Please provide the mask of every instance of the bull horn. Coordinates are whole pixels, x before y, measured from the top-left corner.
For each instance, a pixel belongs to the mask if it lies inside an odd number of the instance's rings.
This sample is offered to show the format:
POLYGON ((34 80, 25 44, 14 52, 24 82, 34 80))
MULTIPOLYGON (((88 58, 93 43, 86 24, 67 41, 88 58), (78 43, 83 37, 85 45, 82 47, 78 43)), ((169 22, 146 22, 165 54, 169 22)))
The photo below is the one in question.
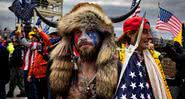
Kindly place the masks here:
POLYGON ((43 17, 35 7, 34 11, 35 9, 36 13, 41 19, 44 23, 51 27, 57 28, 57 22, 53 22, 43 17))
POLYGON ((124 15, 115 17, 109 17, 113 23, 117 23, 122 21, 126 19, 133 14, 139 5, 141 1, 142 0, 138 0, 140 1, 131 9, 131 11, 124 15))

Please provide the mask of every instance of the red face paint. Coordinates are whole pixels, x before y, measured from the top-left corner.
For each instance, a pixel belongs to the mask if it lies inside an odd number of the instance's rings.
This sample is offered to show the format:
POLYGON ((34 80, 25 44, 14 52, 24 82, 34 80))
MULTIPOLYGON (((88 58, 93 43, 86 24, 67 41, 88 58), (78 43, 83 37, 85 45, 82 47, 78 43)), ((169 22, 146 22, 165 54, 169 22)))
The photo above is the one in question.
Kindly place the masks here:
POLYGON ((77 45, 80 35, 81 37, 82 32, 80 31, 75 31, 74 36, 74 43, 77 45))

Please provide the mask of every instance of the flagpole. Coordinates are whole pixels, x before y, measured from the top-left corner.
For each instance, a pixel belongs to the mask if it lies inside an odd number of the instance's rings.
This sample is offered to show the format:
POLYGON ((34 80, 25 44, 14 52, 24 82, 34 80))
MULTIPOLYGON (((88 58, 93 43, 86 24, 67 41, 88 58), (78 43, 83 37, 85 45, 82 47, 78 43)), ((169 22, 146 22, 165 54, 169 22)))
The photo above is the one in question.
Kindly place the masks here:
MULTIPOLYGON (((158 16, 157 16, 156 24, 160 17, 160 2, 158 2, 158 16)), ((157 30, 156 26, 155 26, 155 29, 157 30)), ((158 34, 160 31, 158 30, 158 34)), ((161 34, 160 34, 160 37, 161 37, 161 34)), ((157 25, 157 24, 156 25, 157 25)))
POLYGON ((143 32, 144 20, 146 15, 146 11, 145 11, 142 17, 142 22, 141 20, 140 26, 138 31, 139 31, 137 36, 137 40, 136 40, 134 45, 129 45, 128 50, 126 50, 125 55, 129 57, 126 57, 126 58, 123 64, 122 63, 123 67, 121 70, 120 76, 118 80, 117 89, 116 87, 115 95, 117 93, 118 89, 119 86, 124 73, 127 65, 129 61, 129 60, 136 48, 137 48, 140 41, 142 32, 143 32))
POLYGON ((158 9, 159 7, 158 11, 159 15, 158 13, 158 18, 160 15, 160 2, 158 2, 158 9))
POLYGON ((160 2, 158 2, 158 7, 160 7, 160 2))

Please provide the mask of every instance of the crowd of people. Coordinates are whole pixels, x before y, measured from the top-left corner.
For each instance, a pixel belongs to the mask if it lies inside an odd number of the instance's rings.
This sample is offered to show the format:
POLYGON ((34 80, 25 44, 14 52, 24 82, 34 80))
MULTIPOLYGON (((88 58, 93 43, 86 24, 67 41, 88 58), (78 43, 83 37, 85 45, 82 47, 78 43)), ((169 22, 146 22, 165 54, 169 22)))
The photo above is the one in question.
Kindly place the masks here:
MULTIPOLYGON (((113 24, 111 20, 99 5, 91 3, 81 3, 76 6, 57 23, 58 31, 47 34, 43 32, 42 28, 38 27, 32 27, 32 30, 27 33, 27 30, 20 26, 16 28, 13 35, 6 40, 0 35, 0 97, 2 99, 6 99, 6 97, 14 97, 14 92, 16 85, 20 90, 20 94, 16 97, 26 97, 29 99, 102 99, 173 99, 169 89, 159 58, 159 53, 153 48, 150 23, 146 18, 138 16, 126 19, 123 24, 123 34, 116 41, 113 24), (9 83, 8 94, 5 90, 5 85, 9 83)), ((165 46, 164 50, 175 63, 178 71, 176 75, 176 79, 182 87, 180 89, 179 94, 177 99, 184 99, 184 89, 185 85, 184 82, 185 72, 183 67, 184 63, 185 52, 183 48, 176 42, 174 46, 170 45, 165 46)))
POLYGON ((2 82, 3 86, 9 82, 9 86, 7 94, 3 91, 5 91, 5 87, 1 87, 1 98, 3 99, 6 97, 14 97, 14 90, 17 85, 20 90, 20 94, 17 95, 17 97, 27 97, 30 99, 40 99, 43 97, 47 98, 48 96, 48 84, 47 73, 49 69, 48 68, 49 53, 56 42, 57 43, 60 39, 56 32, 51 33, 47 35, 47 34, 43 32, 41 28, 39 28, 33 27, 31 32, 27 34, 25 34, 23 27, 17 27, 13 35, 6 40, 1 36, 0 35, 1 52, 0 50, 1 58, 1 62, 2 66, 1 69, 2 77, 2 82))

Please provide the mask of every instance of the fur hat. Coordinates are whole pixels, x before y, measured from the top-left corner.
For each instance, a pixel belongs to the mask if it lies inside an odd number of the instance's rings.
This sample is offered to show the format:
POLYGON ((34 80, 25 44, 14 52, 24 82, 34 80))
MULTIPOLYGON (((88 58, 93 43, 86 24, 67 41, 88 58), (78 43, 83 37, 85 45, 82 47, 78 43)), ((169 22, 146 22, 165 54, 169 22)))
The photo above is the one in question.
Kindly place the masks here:
POLYGON ((59 34, 63 37, 61 42, 58 45, 52 52, 51 55, 52 60, 53 58, 53 63, 51 69, 50 80, 52 89, 62 95, 66 95, 66 93, 69 89, 70 85, 70 81, 72 74, 73 64, 70 57, 69 48, 71 47, 73 36, 72 31, 76 29, 92 30, 96 30, 100 31, 105 38, 103 40, 97 57, 96 64, 98 68, 96 76, 96 93, 98 96, 110 99, 113 95, 116 87, 118 75, 117 70, 117 64, 115 60, 114 61, 112 55, 116 53, 114 51, 115 47, 114 34, 113 26, 111 21, 99 5, 91 3, 81 3, 77 5, 67 14, 62 17, 61 22, 60 20, 58 24, 59 34))

